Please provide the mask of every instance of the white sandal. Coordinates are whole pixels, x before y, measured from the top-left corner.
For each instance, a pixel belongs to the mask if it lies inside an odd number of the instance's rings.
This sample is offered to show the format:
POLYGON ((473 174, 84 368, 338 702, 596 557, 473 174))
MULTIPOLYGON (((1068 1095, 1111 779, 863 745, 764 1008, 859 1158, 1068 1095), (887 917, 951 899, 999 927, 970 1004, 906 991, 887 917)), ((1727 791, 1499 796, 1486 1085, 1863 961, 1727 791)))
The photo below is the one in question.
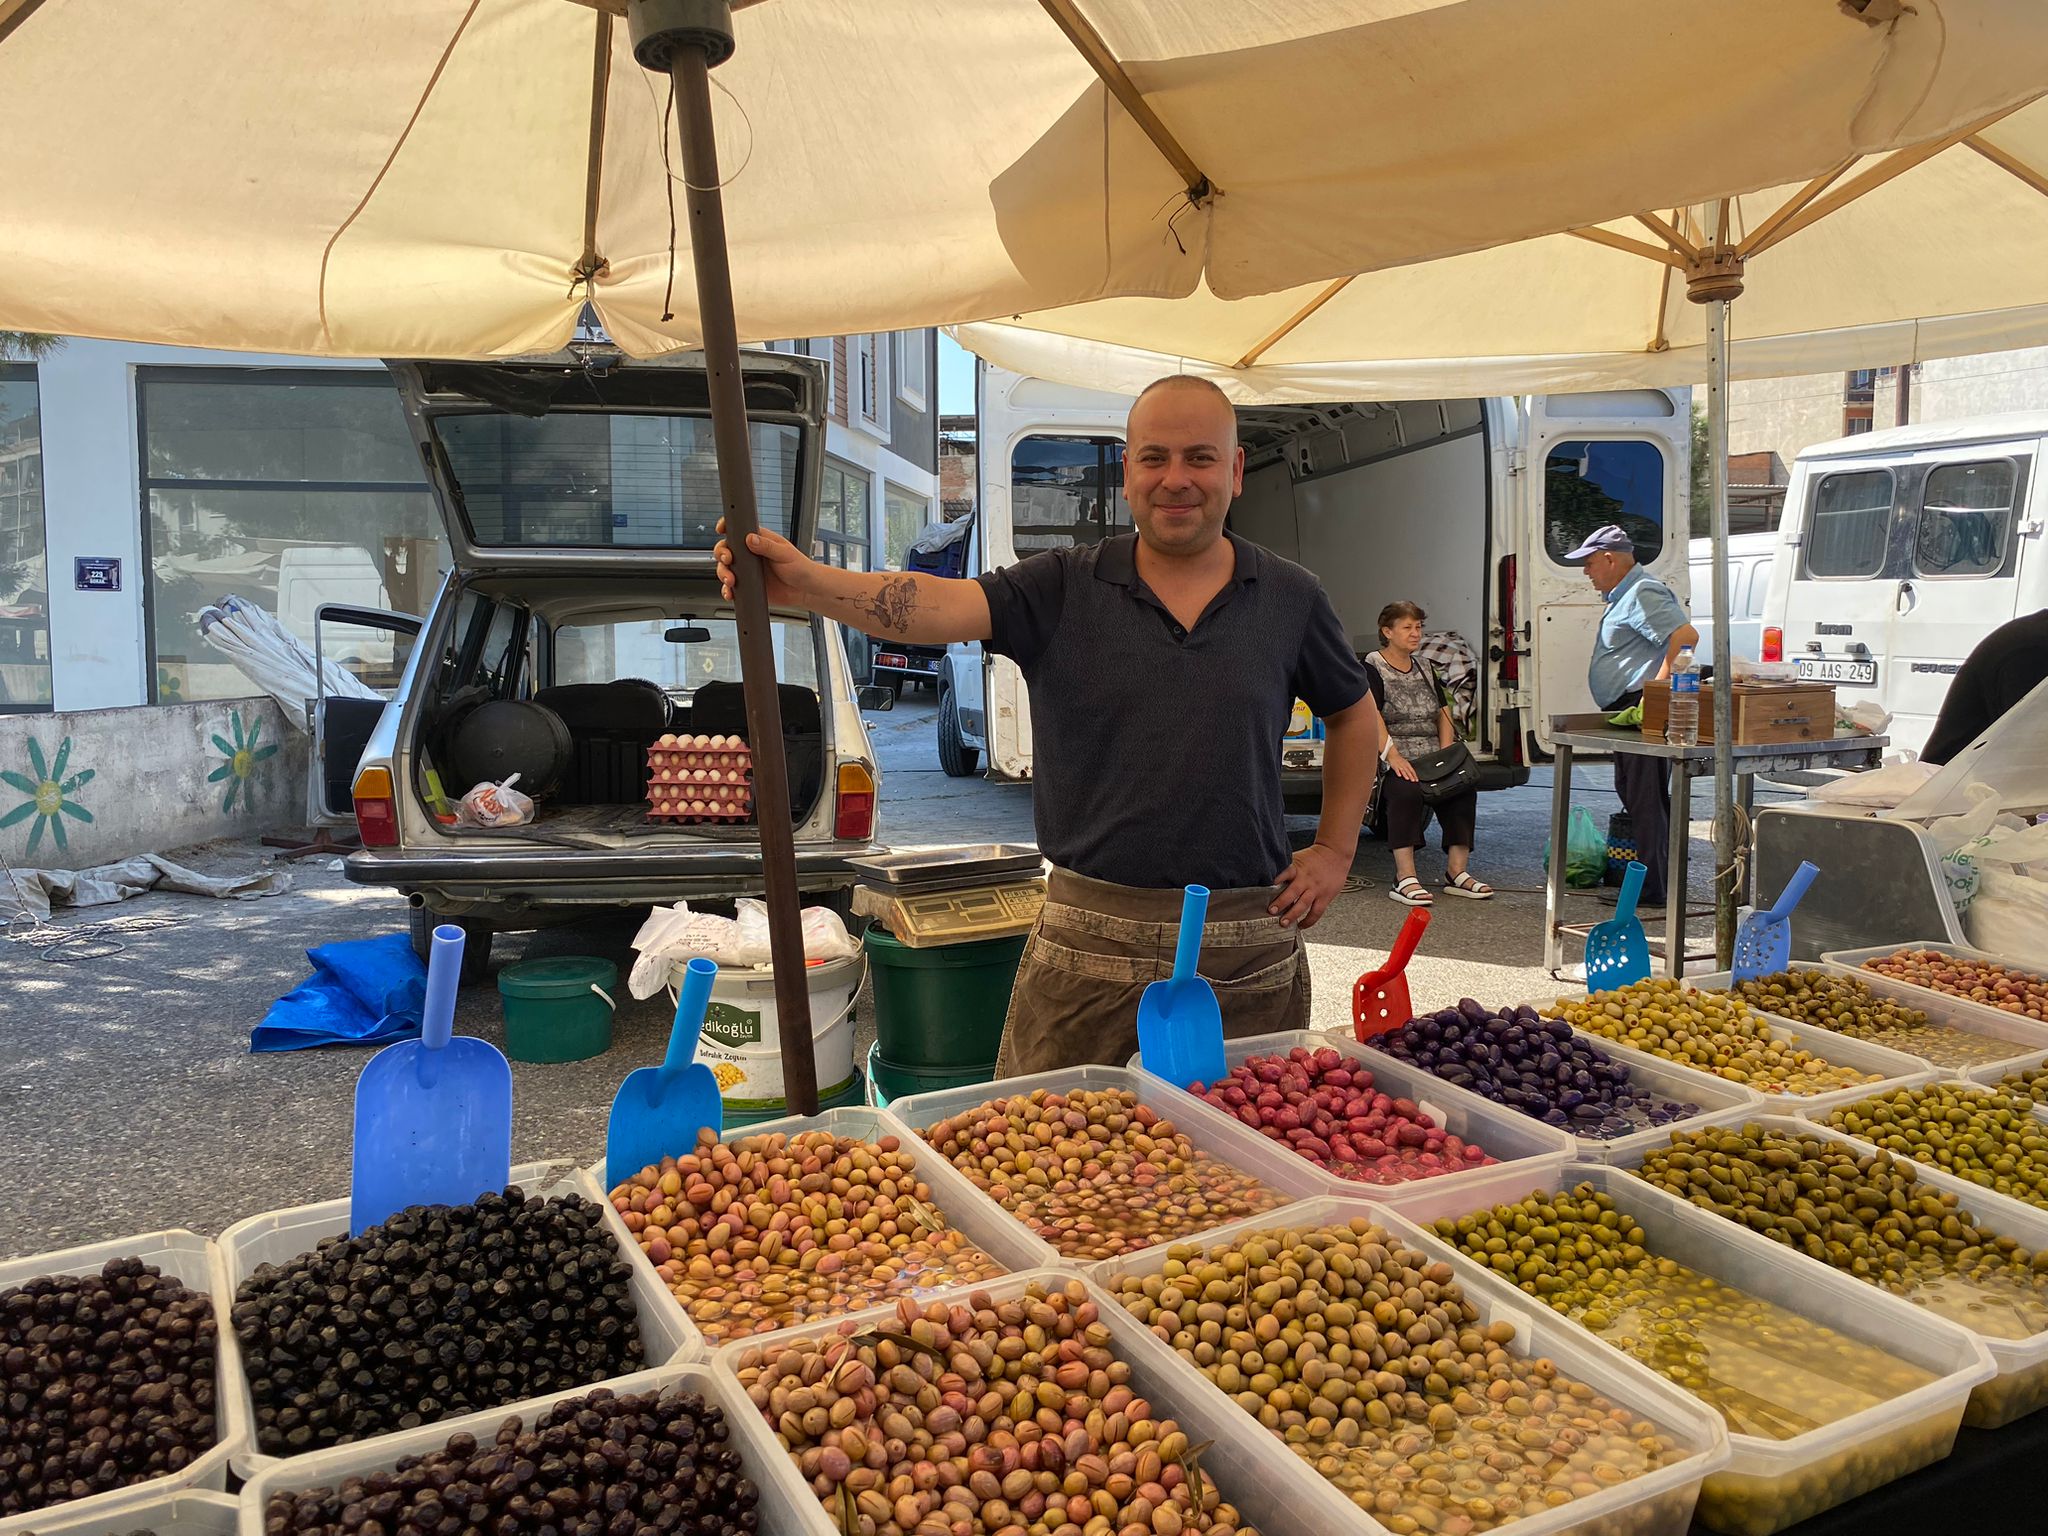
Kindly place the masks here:
POLYGON ((1426 908, 1433 905, 1433 900, 1428 891, 1416 877, 1402 877, 1388 893, 1390 899, 1410 907, 1426 908))
POLYGON ((1444 888, 1445 894, 1477 900, 1492 899, 1495 894, 1494 889, 1472 876, 1468 870, 1448 878, 1444 888))

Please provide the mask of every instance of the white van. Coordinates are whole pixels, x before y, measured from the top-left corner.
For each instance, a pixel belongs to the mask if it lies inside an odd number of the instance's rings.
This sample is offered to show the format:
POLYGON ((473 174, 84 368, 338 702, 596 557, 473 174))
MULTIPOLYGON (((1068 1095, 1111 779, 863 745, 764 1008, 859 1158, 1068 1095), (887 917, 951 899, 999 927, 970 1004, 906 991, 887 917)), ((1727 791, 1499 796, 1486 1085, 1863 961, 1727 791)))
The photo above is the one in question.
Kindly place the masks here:
POLYGON ((2036 483, 2035 468, 2048 441, 2048 411, 1972 418, 1878 431, 1815 446, 1800 454, 1792 470, 1763 638, 1764 659, 1795 661, 1804 674, 1835 683, 1843 704, 1873 700, 1894 716, 1889 731, 1894 746, 1917 752, 1932 728, 1952 678, 1975 647, 1994 627, 2048 605, 2048 564, 2039 547, 2048 496, 2036 483))
MULTIPOLYGON (((1737 534, 1729 539, 1729 596, 1731 656, 1754 661, 1760 659, 1763 624, 1779 537, 1775 532, 1737 534)), ((1700 635, 1696 655, 1703 666, 1712 664, 1714 625, 1711 602, 1713 549, 1711 537, 1690 540, 1689 572, 1694 601, 1691 620, 1700 635)))
MULTIPOLYGON (((1620 522, 1636 537, 1652 570, 1683 596, 1687 579, 1685 538, 1665 539, 1666 526, 1686 527, 1689 474, 1689 391, 1639 390, 1567 396, 1242 407, 1237 416, 1247 459, 1244 492, 1231 508, 1230 529, 1316 572, 1360 654, 1377 646, 1377 614, 1387 602, 1407 598, 1428 611, 1427 631, 1458 633, 1480 657, 1471 745, 1490 788, 1526 783, 1529 762, 1550 749, 1545 723, 1550 714, 1593 709, 1585 678, 1602 601, 1580 569, 1560 559, 1597 525, 1620 522)), ((1122 494, 1122 439, 1131 398, 1054 384, 980 363, 977 372, 981 496, 969 570, 995 569, 1040 549, 1096 542, 1132 526, 1122 494)), ((939 755, 948 774, 975 773, 985 755, 991 776, 1029 779, 1033 738, 1024 682, 1015 665, 971 645, 951 647, 940 672, 939 755)), ((1312 727, 1283 745, 1289 809, 1313 812, 1320 799, 1320 748, 1312 727)))

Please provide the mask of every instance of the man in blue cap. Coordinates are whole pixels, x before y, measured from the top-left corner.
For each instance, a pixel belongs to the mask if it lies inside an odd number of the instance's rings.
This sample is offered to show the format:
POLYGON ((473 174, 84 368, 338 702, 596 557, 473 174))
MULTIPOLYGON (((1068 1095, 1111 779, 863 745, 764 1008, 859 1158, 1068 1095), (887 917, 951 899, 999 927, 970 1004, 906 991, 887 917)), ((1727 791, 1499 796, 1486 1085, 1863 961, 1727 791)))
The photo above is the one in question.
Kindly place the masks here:
MULTIPOLYGON (((1609 714, 1640 703, 1645 682, 1667 678, 1681 649, 1697 646, 1699 635, 1671 588, 1637 565, 1633 540, 1620 526, 1609 524, 1596 529, 1564 559, 1581 565, 1606 602, 1589 666, 1589 686, 1593 699, 1609 714)), ((1666 900, 1670 805, 1669 768, 1663 760, 1639 753, 1615 754, 1615 789, 1630 820, 1638 858, 1646 867, 1642 901, 1654 906, 1666 900)))

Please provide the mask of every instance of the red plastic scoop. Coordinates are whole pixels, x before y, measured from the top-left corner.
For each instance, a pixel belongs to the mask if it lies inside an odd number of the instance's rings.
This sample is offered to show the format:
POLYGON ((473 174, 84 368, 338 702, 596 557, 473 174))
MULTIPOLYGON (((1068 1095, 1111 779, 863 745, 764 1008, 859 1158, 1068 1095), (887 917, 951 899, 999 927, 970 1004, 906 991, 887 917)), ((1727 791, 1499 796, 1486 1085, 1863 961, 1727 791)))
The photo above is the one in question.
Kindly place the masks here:
POLYGON ((1362 1041, 1405 1024, 1414 1016, 1405 971, 1432 916, 1427 908, 1411 908, 1385 966, 1361 976, 1354 986, 1354 1022, 1356 1038, 1362 1041))

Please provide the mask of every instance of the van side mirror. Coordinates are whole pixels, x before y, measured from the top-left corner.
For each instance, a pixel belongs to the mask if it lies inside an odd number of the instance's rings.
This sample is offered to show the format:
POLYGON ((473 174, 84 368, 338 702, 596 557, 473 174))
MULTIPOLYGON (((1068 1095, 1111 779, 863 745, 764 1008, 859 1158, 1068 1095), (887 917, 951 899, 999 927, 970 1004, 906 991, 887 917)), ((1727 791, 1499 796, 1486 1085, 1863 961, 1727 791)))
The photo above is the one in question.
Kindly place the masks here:
POLYGON ((862 711, 872 710, 886 712, 894 709, 896 701, 895 690, 879 685, 863 685, 857 691, 858 706, 862 711))

